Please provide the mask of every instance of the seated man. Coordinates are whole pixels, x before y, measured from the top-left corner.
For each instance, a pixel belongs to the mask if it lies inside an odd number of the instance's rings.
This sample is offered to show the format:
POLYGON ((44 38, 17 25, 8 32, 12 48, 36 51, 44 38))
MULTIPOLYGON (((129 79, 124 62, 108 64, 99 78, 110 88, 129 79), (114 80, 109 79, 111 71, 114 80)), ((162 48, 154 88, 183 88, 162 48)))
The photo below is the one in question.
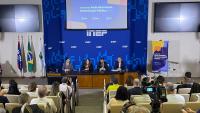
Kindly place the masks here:
POLYGON ((167 102, 178 103, 185 104, 185 100, 184 97, 178 94, 176 94, 174 84, 172 83, 168 83, 166 84, 167 96, 167 102))
POLYGON ((141 87, 140 88, 140 83, 139 79, 135 79, 133 82, 133 84, 134 88, 128 90, 128 92, 130 96, 133 95, 141 95, 143 91, 141 87))
POLYGON ((53 112, 54 113, 58 112, 57 111, 57 110, 56 106, 53 100, 49 98, 45 97, 47 96, 47 90, 46 86, 42 85, 44 86, 40 86, 38 89, 38 96, 40 97, 31 100, 30 105, 37 104, 41 103, 48 104, 50 105, 51 109, 53 112))
POLYGON ((59 91, 63 92, 67 98, 68 97, 72 94, 72 88, 69 84, 70 80, 69 79, 71 78, 63 77, 61 81, 63 82, 59 85, 59 91))
POLYGON ((109 70, 108 64, 105 62, 104 58, 101 58, 97 66, 97 71, 100 72, 108 72, 109 70))
POLYGON ((21 106, 19 107, 14 108, 12 111, 12 113, 44 113, 44 111, 43 111, 36 105, 28 105, 30 97, 27 93, 21 93, 19 96, 18 101, 19 99, 19 104, 21 104, 21 106))
POLYGON ((121 57, 118 57, 116 63, 115 61, 114 69, 118 71, 124 71, 125 69, 125 65, 121 57))
POLYGON ((191 72, 186 72, 185 75, 184 79, 183 84, 177 86, 177 93, 178 93, 180 88, 192 88, 193 82, 193 80, 191 78, 191 72))

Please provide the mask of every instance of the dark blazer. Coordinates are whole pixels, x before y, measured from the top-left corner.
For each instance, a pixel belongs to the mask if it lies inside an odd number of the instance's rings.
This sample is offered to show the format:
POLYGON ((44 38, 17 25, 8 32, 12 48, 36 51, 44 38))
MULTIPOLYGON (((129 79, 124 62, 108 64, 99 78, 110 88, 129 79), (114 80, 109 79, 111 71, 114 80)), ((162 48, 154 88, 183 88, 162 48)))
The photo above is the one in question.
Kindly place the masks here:
MULTIPOLYGON (((105 61, 104 64, 105 71, 109 71, 109 68, 107 63, 105 61)), ((97 66, 97 71, 100 72, 100 68, 102 68, 101 62, 99 62, 97 66)))
POLYGON ((92 62, 91 65, 90 63, 89 70, 88 71, 84 70, 86 69, 86 67, 85 63, 83 63, 81 69, 82 72, 90 72, 90 73, 94 71, 93 66, 92 62))
MULTIPOLYGON (((116 61, 114 67, 114 69, 118 69, 119 67, 119 63, 120 62, 116 61)), ((125 65, 123 61, 121 63, 121 70, 125 70, 125 65)))
POLYGON ((128 90, 129 100, 131 96, 132 95, 142 95, 143 91, 144 90, 140 87, 135 87, 133 88, 128 90))
MULTIPOLYGON (((35 105, 27 105, 24 110, 24 113, 44 113, 44 111, 39 108, 38 105, 34 104, 35 105)), ((21 108, 22 106, 18 107, 17 107, 12 110, 12 113, 20 113, 21 112, 21 108)))
POLYGON ((9 103, 9 99, 8 101, 7 97, 3 96, 0 96, 0 103, 3 103, 5 107, 5 103, 9 103))

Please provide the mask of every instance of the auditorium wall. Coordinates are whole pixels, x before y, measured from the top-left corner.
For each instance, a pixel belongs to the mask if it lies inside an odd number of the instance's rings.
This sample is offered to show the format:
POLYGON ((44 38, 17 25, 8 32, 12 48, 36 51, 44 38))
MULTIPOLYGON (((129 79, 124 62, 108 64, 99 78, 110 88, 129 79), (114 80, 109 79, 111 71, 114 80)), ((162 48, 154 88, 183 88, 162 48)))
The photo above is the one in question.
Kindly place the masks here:
MULTIPOLYGON (((178 63, 173 66, 169 67, 175 69, 174 71, 172 70, 169 71, 168 76, 173 77, 179 77, 183 76, 186 71, 191 71, 193 75, 191 76, 196 77, 200 77, 200 37, 197 37, 197 33, 192 32, 172 33, 154 33, 153 30, 153 16, 154 14, 152 6, 154 2, 191 2, 195 0, 175 0, 177 1, 171 0, 149 0, 148 23, 148 68, 150 69, 152 57, 151 50, 151 46, 150 42, 154 40, 164 40, 169 41, 169 61, 171 62, 178 63)), ((200 3, 200 0, 196 0, 194 1, 199 1, 200 3)))
MULTIPOLYGON (((18 77, 22 75, 17 67, 17 49, 18 35, 20 35, 20 41, 21 39, 22 34, 24 38, 23 43, 24 41, 24 46, 25 54, 27 54, 27 46, 28 40, 27 35, 32 36, 32 39, 35 52, 36 64, 36 68, 35 73, 30 73, 28 72, 24 73, 24 76, 29 77, 34 76, 38 77, 43 75, 44 73, 42 70, 40 61, 39 57, 39 53, 41 49, 39 48, 40 46, 43 42, 44 36, 43 32, 43 28, 41 28, 42 30, 42 32, 24 33, 6 32, 1 32, 0 35, 0 62, 2 66, 3 70, 3 77, 18 77)), ((33 4, 40 5, 42 8, 42 0, 1 0, 0 3, 0 5, 5 4, 33 4)), ((41 26, 43 26, 43 21, 42 20, 40 21, 41 23, 42 21, 41 26)), ((42 9, 41 12, 42 14, 42 9)))

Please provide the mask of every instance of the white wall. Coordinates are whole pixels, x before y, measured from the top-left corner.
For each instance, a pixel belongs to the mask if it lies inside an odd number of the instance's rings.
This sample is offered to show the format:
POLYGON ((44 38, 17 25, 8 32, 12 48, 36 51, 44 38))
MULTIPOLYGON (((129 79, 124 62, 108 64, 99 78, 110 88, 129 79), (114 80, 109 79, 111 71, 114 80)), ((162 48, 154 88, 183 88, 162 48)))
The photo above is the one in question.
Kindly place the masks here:
MULTIPOLYGON (((3 77, 12 77, 21 76, 21 74, 17 67, 17 49, 18 35, 23 35, 24 37, 24 41, 23 39, 24 44, 25 54, 27 54, 27 45, 28 41, 27 34, 32 35, 33 43, 35 51, 36 57, 36 65, 37 69, 36 73, 30 73, 28 72, 23 75, 28 77, 32 76, 34 76, 38 77, 43 75, 43 73, 41 67, 40 59, 39 58, 40 46, 43 42, 44 37, 44 33, 43 32, 25 33, 6 32, 2 33, 4 32, 0 33, 0 63, 2 64, 3 72, 3 77), (41 41, 40 42, 40 37, 43 40, 41 41)), ((42 8, 42 0, 0 0, 0 4, 35 4, 40 5, 42 8)), ((41 28, 43 29, 43 23, 39 23, 41 24, 41 28)), ((42 20, 42 18, 40 22, 44 22, 42 20)), ((41 11, 42 13, 42 10, 41 11)), ((21 41, 21 38, 20 39, 21 41)))
MULTIPOLYGON (((197 34, 197 33, 190 32, 174 33, 154 33, 153 30, 153 10, 154 10, 152 5, 153 5, 154 2, 188 2, 199 1, 200 3, 200 0, 156 0, 149 0, 148 25, 148 40, 149 42, 153 40, 164 40, 169 41, 169 61, 171 61, 178 62, 177 71, 176 73, 170 72, 169 72, 168 76, 173 77, 179 77, 183 76, 186 71, 191 71, 193 75, 191 76, 196 77, 200 77, 200 36, 198 39, 197 34)), ((149 65, 152 59, 151 50, 151 47, 149 43, 148 45, 148 63, 149 65)))

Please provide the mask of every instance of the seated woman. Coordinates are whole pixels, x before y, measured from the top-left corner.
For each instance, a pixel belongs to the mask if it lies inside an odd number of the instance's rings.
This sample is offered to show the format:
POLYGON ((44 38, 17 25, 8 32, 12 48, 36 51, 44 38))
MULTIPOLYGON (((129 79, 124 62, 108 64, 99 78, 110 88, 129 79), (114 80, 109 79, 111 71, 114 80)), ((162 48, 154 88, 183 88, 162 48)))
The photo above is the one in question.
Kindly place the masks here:
POLYGON ((69 73, 73 71, 73 67, 71 63, 69 58, 66 58, 66 60, 63 66, 63 70, 65 73, 69 73))
POLYGON ((115 104, 119 105, 123 105, 122 106, 126 103, 128 102, 128 93, 127 88, 123 87, 125 86, 121 86, 117 89, 116 96, 114 98, 110 99, 109 103, 107 105, 107 109, 110 110, 112 105, 117 105, 115 104))
POLYGON ((19 91, 17 82, 14 80, 10 80, 9 83, 9 88, 7 94, 16 95, 20 95, 21 93, 19 91))
POLYGON ((28 92, 27 93, 29 96, 36 97, 38 96, 36 91, 37 85, 35 82, 31 82, 28 86, 28 92))
POLYGON ((91 59, 86 59, 83 63, 81 69, 82 72, 91 72, 89 73, 93 72, 93 65, 90 60, 91 59))

